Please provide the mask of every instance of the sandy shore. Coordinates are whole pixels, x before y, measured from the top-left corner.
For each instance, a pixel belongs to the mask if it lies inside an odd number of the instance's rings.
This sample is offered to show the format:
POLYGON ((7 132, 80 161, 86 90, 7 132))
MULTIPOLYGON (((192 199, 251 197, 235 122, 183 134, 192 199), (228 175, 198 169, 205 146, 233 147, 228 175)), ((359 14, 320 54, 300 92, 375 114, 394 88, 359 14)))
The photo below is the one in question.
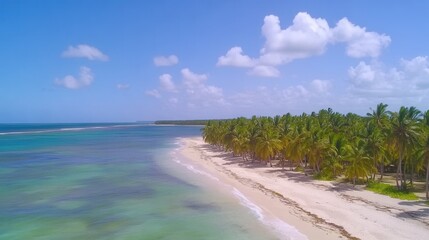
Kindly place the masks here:
MULTIPOLYGON (((314 180, 300 173, 255 164, 245 163, 239 158, 235 158, 204 143, 201 138, 182 138, 183 147, 180 153, 194 164, 234 187, 262 210, 266 218, 278 219, 291 225, 309 239, 429 239, 429 207, 422 202, 399 200, 342 184, 314 180)), ((298 233, 295 238, 298 239, 303 237, 298 233)))

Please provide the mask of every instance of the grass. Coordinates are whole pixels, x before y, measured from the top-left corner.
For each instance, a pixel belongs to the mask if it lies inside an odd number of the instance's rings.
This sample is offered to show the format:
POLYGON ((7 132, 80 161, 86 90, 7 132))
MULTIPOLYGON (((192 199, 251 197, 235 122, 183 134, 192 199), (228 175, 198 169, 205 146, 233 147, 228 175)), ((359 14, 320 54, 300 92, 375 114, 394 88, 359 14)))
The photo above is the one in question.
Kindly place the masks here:
POLYGON ((399 190, 394 186, 388 184, 376 182, 371 182, 367 185, 366 189, 374 192, 377 193, 389 196, 393 198, 395 198, 403 200, 419 200, 418 196, 408 190, 404 191, 399 190))
POLYGON ((321 174, 319 173, 320 174, 316 174, 312 177, 316 180, 327 181, 331 181, 335 179, 335 178, 332 177, 328 175, 321 174))

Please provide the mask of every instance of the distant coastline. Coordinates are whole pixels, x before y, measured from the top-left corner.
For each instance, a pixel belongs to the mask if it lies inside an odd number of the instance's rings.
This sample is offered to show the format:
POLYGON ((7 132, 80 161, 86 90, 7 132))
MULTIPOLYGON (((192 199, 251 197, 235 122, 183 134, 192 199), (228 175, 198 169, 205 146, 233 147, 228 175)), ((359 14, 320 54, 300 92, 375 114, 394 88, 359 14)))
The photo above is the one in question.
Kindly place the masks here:
MULTIPOLYGON (((201 126, 205 126, 209 121, 213 121, 211 120, 208 119, 204 120, 158 120, 153 123, 156 125, 186 125, 201 126)), ((224 119, 219 120, 218 118, 216 121, 221 121, 224 119)))

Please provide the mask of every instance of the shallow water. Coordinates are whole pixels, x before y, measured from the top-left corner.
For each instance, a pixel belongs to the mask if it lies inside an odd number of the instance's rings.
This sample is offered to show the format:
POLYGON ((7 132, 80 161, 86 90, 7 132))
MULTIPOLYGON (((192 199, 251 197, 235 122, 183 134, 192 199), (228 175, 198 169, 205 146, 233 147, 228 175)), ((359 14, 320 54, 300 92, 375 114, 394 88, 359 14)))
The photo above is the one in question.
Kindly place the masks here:
POLYGON ((0 125, 0 239, 275 239, 274 235, 261 223, 251 210, 243 206, 235 199, 226 197, 204 185, 190 181, 185 168, 173 161, 170 153, 177 147, 175 143, 177 137, 196 136, 200 134, 200 127, 191 127, 179 126, 163 127, 133 124, 102 124, 32 125, 10 125, 0 125), (184 168, 179 171, 168 171, 172 168, 184 168))

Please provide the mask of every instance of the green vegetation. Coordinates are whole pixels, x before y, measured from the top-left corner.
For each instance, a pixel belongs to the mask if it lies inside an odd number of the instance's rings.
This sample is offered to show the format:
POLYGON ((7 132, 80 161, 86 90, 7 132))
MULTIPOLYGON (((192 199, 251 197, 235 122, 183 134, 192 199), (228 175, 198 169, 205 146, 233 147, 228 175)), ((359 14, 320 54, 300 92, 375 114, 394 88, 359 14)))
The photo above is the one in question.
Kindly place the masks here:
POLYGON ((289 113, 282 116, 242 118, 227 120, 209 120, 203 129, 203 137, 206 142, 226 151, 232 152, 236 156, 241 156, 244 161, 259 161, 293 169, 303 170, 307 173, 313 174, 317 179, 326 180, 344 177, 354 184, 376 180, 376 175, 380 176, 379 180, 383 179, 385 167, 389 167, 391 172, 396 173, 396 190, 407 193, 407 186, 412 186, 416 176, 422 177, 426 174, 426 193, 428 200, 429 164, 429 110, 423 113, 414 107, 401 107, 398 112, 391 112, 387 110, 387 105, 380 103, 377 107, 365 116, 361 116, 351 113, 344 115, 329 109, 322 109, 318 113, 314 112, 309 115, 305 113, 299 116, 293 116, 289 113))
POLYGON ((419 198, 413 193, 408 190, 399 190, 394 186, 388 184, 376 182, 369 182, 366 189, 374 192, 377 193, 389 196, 393 198, 395 198, 403 200, 418 200, 419 198))

